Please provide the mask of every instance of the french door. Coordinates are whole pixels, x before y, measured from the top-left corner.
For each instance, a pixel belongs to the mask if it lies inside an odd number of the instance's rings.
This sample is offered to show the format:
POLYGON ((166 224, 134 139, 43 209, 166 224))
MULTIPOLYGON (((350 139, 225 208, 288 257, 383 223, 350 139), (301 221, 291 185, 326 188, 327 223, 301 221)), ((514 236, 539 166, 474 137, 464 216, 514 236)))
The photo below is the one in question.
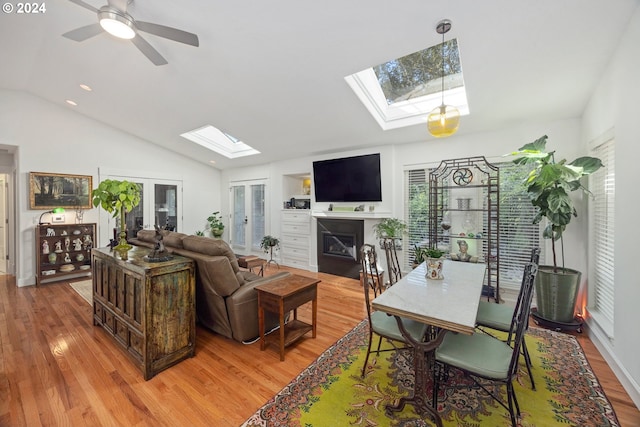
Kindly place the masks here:
MULTIPOLYGON (((138 206, 126 214, 126 228, 128 232, 128 237, 134 237, 140 229, 153 229, 156 224, 161 228, 179 232, 182 226, 181 200, 182 190, 182 181, 177 180, 135 177, 114 175, 102 176, 101 179, 125 180, 136 183, 141 187, 141 200, 138 206)), ((100 227, 100 240, 104 243, 115 237, 114 230, 120 230, 119 218, 115 218, 101 210, 101 225, 106 223, 106 227, 100 227)))
POLYGON ((229 241, 235 253, 246 255, 260 253, 260 243, 265 234, 266 217, 265 216, 266 208, 265 193, 266 185, 264 180, 259 180, 255 181, 247 181, 230 183, 230 205, 231 207, 229 241))

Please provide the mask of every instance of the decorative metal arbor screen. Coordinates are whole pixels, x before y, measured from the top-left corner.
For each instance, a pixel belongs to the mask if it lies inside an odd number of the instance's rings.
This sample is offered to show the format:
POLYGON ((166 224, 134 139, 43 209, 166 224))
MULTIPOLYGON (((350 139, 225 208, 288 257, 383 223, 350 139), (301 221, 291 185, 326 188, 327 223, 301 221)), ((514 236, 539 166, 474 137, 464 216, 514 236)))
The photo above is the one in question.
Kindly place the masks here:
POLYGON ((429 212, 428 216, 429 246, 445 249, 453 257, 457 257, 454 244, 458 244, 460 260, 467 256, 473 262, 485 263, 487 267, 483 295, 500 302, 500 237, 499 233, 500 201, 500 189, 499 168, 486 160, 484 156, 443 160, 438 167, 429 173, 429 212))

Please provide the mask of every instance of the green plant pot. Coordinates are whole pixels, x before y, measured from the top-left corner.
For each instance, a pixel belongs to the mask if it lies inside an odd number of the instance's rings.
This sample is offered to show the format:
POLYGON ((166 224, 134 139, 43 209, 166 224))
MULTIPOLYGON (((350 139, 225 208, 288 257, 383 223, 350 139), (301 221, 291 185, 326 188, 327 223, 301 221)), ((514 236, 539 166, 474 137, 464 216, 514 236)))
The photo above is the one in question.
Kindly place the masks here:
POLYGON ((554 273, 553 266, 539 266, 535 281, 535 287, 537 307, 537 314, 544 319, 554 322, 569 323, 573 321, 575 317, 575 307, 581 280, 581 272, 571 269, 564 269, 559 268, 557 273, 554 273))
POLYGON ((212 229, 211 230, 212 236, 215 238, 220 238, 223 234, 224 229, 214 228, 212 229))

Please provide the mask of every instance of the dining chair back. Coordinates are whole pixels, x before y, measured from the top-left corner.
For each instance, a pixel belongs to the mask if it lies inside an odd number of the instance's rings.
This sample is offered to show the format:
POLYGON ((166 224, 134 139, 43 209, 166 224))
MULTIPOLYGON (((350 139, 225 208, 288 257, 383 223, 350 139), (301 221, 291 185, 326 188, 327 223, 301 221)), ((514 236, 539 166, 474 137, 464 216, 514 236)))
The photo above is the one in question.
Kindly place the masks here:
MULTIPOLYGON (((368 244, 364 244, 360 250, 360 257, 362 265, 362 284, 369 325, 369 332, 368 347, 361 375, 364 377, 368 363, 374 333, 379 336, 378 346, 376 352, 378 354, 383 351, 393 351, 407 348, 407 341, 403 336, 394 317, 390 316, 383 312, 374 310, 371 304, 372 300, 371 293, 373 290, 374 298, 383 292, 385 288, 378 270, 378 263, 375 246, 368 244), (383 337, 389 340, 392 348, 386 349, 381 349, 381 344, 383 337)), ((419 341, 423 339, 427 330, 427 325, 423 323, 408 319, 402 318, 402 324, 409 335, 419 341)))
POLYGON ((436 409, 440 383, 446 380, 450 368, 455 368, 461 371, 470 378, 502 406, 509 411, 512 425, 516 427, 516 419, 520 414, 520 410, 514 390, 513 383, 517 375, 519 357, 526 330, 527 330, 535 276, 537 272, 537 264, 529 263, 524 267, 522 298, 514 316, 509 333, 512 337, 510 345, 490 335, 478 332, 470 335, 448 333, 444 338, 441 344, 436 350, 436 362, 434 372, 433 405, 436 409), (487 383, 497 384, 506 386, 507 403, 501 397, 490 390, 487 383))
POLYGON ((398 243, 397 239, 393 238, 382 238, 382 246, 385 252, 388 274, 388 286, 392 286, 395 283, 402 278, 402 273, 397 253, 396 244, 398 243))
MULTIPOLYGON (((481 301, 479 305, 476 320, 476 326, 481 331, 493 335, 495 331, 508 333, 506 340, 507 344, 511 344, 513 336, 510 332, 520 305, 522 304, 523 294, 525 289, 524 285, 524 277, 521 285, 517 299, 513 308, 508 305, 485 301, 481 301)), ((526 339, 522 344, 522 353, 524 357, 531 384, 532 389, 535 390, 535 383, 532 371, 532 367, 530 355, 526 346, 526 339)), ((537 266, 539 264, 540 252, 540 248, 534 248, 531 253, 530 262, 537 266)))

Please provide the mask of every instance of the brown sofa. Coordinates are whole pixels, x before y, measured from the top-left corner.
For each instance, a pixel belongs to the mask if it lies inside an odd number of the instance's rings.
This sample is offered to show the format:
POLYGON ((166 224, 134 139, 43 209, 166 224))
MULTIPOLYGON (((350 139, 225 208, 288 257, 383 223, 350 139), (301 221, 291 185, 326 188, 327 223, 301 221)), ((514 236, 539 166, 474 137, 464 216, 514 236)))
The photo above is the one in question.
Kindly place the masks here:
MULTIPOLYGON (((254 286, 290 275, 290 272, 281 272, 263 278, 249 271, 240 270, 235 254, 224 240, 165 231, 163 241, 168 252, 194 259, 196 266, 196 309, 198 321, 207 328, 226 337, 242 342, 255 339, 259 336, 257 293, 254 286)), ((128 240, 131 244, 153 248, 155 244, 155 230, 140 230, 136 237, 128 240)), ((265 328, 267 332, 279 324, 277 315, 265 313, 265 328)))

